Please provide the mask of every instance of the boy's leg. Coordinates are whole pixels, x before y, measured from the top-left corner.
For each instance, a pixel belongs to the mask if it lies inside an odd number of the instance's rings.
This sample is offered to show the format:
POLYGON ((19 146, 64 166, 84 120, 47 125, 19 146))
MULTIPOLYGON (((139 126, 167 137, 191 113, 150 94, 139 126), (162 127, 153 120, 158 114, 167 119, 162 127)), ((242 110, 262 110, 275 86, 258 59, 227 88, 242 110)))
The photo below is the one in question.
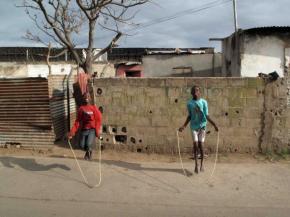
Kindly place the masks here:
POLYGON ((200 171, 204 171, 203 165, 204 155, 204 147, 205 135, 205 131, 206 130, 203 129, 199 130, 198 135, 198 147, 200 151, 201 159, 200 171))
POLYGON ((87 142, 87 150, 90 161, 92 158, 92 147, 95 140, 96 135, 95 134, 95 129, 90 129, 89 132, 87 142))
POLYGON ((197 158, 198 152, 198 132, 196 130, 192 130, 193 146, 193 157, 195 161, 195 173, 198 173, 198 156, 197 158))
POLYGON ((88 160, 89 156, 88 155, 87 148, 88 136, 88 132, 87 130, 83 130, 81 133, 81 139, 80 146, 85 152, 86 150, 85 156, 84 154, 84 159, 87 160, 88 160))
POLYGON ((88 135, 86 135, 85 138, 85 143, 84 147, 85 153, 84 159, 87 160, 89 160, 88 143, 88 135))
POLYGON ((198 173, 198 159, 197 155, 198 151, 197 142, 193 142, 193 148, 195 163, 195 173, 198 173))
POLYGON ((200 142, 198 142, 198 147, 200 151, 200 154, 201 158, 200 156, 201 162, 200 167, 200 171, 204 171, 203 164, 204 157, 203 142, 198 141, 200 142))

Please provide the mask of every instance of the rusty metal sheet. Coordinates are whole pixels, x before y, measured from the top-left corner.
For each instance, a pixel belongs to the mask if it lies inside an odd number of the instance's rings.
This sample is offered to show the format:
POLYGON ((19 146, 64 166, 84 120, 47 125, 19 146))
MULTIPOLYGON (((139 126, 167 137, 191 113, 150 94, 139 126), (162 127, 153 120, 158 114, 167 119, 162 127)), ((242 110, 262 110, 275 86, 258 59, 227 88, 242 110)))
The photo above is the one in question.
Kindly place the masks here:
POLYGON ((0 144, 7 143, 25 145, 53 145, 55 138, 53 131, 51 114, 49 102, 48 85, 47 79, 41 78, 20 78, 16 79, 0 79, 0 144))
POLYGON ((51 75, 48 77, 49 87, 49 95, 51 115, 53 126, 54 132, 57 140, 63 139, 71 126, 71 122, 75 119, 76 104, 73 95, 73 85, 75 82, 75 78, 72 76, 70 77, 66 75, 51 75), (70 119, 70 125, 68 123, 70 119))

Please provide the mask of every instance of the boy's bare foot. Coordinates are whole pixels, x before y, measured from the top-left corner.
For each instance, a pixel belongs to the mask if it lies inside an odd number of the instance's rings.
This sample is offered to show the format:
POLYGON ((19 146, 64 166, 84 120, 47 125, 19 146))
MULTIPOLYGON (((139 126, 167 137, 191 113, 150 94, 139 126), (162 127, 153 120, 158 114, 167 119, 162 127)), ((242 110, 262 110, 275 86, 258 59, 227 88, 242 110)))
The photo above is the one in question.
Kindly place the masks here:
POLYGON ((87 160, 89 159, 89 154, 87 150, 84 156, 84 159, 87 160))
POLYGON ((195 173, 198 174, 198 167, 195 167, 195 173))
POLYGON ((204 172, 204 168, 202 167, 200 167, 200 171, 203 172, 204 172))

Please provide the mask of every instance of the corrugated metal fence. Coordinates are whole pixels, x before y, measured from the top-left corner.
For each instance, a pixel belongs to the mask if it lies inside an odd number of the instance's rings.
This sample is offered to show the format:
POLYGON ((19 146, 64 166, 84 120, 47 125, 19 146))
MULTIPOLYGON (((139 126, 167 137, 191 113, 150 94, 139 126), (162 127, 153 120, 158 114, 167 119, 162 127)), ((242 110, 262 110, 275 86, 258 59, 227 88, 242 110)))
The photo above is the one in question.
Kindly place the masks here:
POLYGON ((52 122, 49 104, 48 89, 48 83, 46 78, 22 78, 20 79, 0 79, 0 143, 5 143, 25 145, 52 145, 55 139, 53 131, 52 122))
POLYGON ((66 134, 71 126, 75 119, 76 106, 74 97, 73 96, 73 91, 74 77, 66 75, 49 75, 48 79, 50 106, 51 114, 53 125, 56 140, 62 140, 66 134), (70 114, 70 116, 67 115, 70 114))

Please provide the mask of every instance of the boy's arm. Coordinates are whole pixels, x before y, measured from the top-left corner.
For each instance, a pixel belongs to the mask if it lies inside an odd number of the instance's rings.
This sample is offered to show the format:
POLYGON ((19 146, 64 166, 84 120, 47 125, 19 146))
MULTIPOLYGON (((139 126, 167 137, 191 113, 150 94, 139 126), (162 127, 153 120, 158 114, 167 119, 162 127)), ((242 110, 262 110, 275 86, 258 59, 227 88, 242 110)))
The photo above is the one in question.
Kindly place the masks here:
POLYGON ((206 117, 208 121, 212 124, 216 131, 220 131, 219 130, 217 126, 213 120, 207 115, 206 117))
POLYGON ((191 117, 188 115, 186 120, 182 127, 179 128, 179 130, 181 133, 190 121, 191 117))
POLYGON ((95 123, 96 137, 98 137, 99 139, 100 135, 100 130, 102 123, 102 115, 98 108, 95 106, 95 112, 94 110, 95 119, 95 123))
POLYGON ((82 120, 82 112, 80 108, 78 111, 77 118, 74 123, 73 127, 72 128, 68 134, 68 138, 70 139, 74 136, 80 125, 80 123, 82 120))
POLYGON ((185 121, 185 122, 182 127, 179 128, 179 130, 181 133, 190 121, 191 119, 190 113, 191 115, 190 110, 190 106, 188 103, 187 106, 188 115, 185 121))

